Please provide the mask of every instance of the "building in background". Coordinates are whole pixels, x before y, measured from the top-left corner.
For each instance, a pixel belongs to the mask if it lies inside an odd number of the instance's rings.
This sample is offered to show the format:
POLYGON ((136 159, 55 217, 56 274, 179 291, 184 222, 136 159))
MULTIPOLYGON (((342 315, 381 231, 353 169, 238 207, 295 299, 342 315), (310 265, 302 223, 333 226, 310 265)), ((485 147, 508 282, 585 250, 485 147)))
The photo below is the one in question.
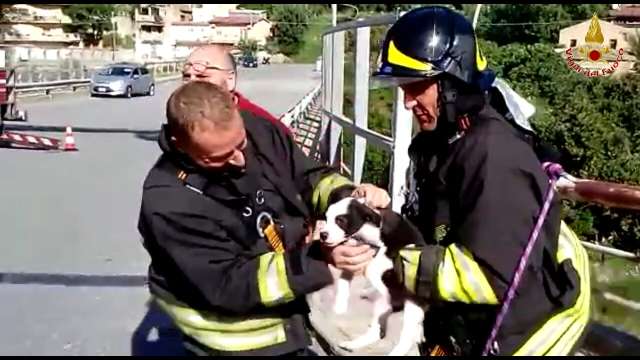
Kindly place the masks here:
POLYGON ((609 11, 609 16, 612 18, 611 22, 618 25, 630 28, 636 28, 640 27, 640 5, 634 4, 619 4, 615 7, 609 11))
POLYGON ((250 10, 230 10, 226 16, 217 16, 209 21, 213 28, 213 33, 211 39, 211 43, 225 44, 235 46, 242 40, 255 40, 259 45, 264 46, 271 33, 272 23, 267 19, 264 11, 250 10))
POLYGON ((63 25, 71 23, 71 19, 63 13, 62 9, 70 4, 8 4, 0 6, 3 15, 0 21, 0 42, 6 46, 34 47, 43 48, 64 48, 74 46, 80 45, 80 37, 76 34, 65 33, 63 25))
MULTIPOLYGON (((170 60, 187 56, 195 47, 211 43, 224 44, 233 49, 242 39, 251 39, 264 46, 271 32, 271 23, 267 20, 265 11, 238 9, 239 4, 133 4, 129 7, 119 6, 120 13, 116 13, 112 19, 114 30, 105 34, 104 41, 100 42, 97 48, 87 49, 86 54, 100 53, 99 57, 104 58, 103 53, 109 52, 112 59, 126 59, 144 61, 170 60)), ((71 19, 62 12, 63 8, 71 4, 11 4, 0 6, 4 16, 0 20, 0 40, 2 45, 15 47, 23 50, 28 49, 26 58, 43 58, 51 54, 62 54, 59 50, 67 48, 76 49, 83 46, 79 34, 65 33, 63 26, 71 23, 71 19)))
MULTIPOLYGON (((167 21, 165 41, 171 50, 171 57, 176 58, 184 58, 196 47, 207 44, 211 30, 209 23, 206 21, 196 21, 206 16, 207 12, 211 9, 209 4, 205 4, 207 8, 198 7, 194 8, 195 6, 204 4, 180 4, 178 5, 169 5, 167 12, 167 21)), ((213 10, 215 10, 215 5, 213 5, 213 10)))
POLYGON ((239 4, 192 4, 193 22, 208 22, 215 17, 220 16, 227 16, 229 12, 236 9, 239 4))
POLYGON ((163 4, 138 4, 135 9, 134 15, 135 43, 135 50, 136 58, 143 60, 156 60, 161 59, 167 55, 168 51, 165 41, 165 21, 167 13, 167 5, 163 4))
MULTIPOLYGON (((239 4, 175 4, 157 5, 143 4, 136 6, 136 13, 133 26, 135 30, 134 36, 136 40, 135 50, 136 56, 140 61, 153 60, 160 60, 178 58, 187 56, 195 47, 215 42, 215 29, 210 20, 221 17, 229 17, 237 8, 239 4)), ((249 36, 258 36, 259 30, 264 25, 258 25, 249 36)))
MULTIPOLYGON (((628 27, 621 26, 608 21, 598 20, 600 30, 603 39, 602 46, 612 50, 612 54, 617 54, 621 48, 622 55, 621 60, 617 66, 616 75, 624 74, 632 69, 635 61, 635 57, 629 53, 630 49, 629 39, 634 30, 628 27)), ((561 29, 559 35, 559 43, 556 49, 557 53, 564 53, 566 49, 581 47, 587 43, 586 36, 589 31, 592 20, 590 19, 583 22, 561 29)), ((613 60, 609 58, 609 61, 615 60, 615 55, 613 60)), ((575 53, 574 56, 579 56, 575 53)))
MULTIPOLYGON (((599 20, 601 30, 604 37, 604 45, 616 50, 620 48, 629 49, 628 37, 631 33, 628 28, 605 21, 599 20)), ((559 43, 561 48, 575 47, 585 44, 585 35, 587 34, 591 21, 590 19, 583 22, 561 29, 559 36, 559 43)))

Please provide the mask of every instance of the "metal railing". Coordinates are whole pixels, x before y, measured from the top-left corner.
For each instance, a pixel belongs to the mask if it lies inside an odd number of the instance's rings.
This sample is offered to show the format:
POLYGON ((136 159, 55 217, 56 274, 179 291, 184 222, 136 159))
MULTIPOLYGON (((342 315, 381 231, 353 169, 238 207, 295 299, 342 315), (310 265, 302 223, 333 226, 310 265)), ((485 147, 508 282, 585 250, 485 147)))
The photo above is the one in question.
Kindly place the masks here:
MULTIPOLYGON (((15 88, 18 94, 24 95, 28 93, 31 94, 43 93, 47 95, 54 91, 60 91, 67 90, 76 91, 77 89, 90 86, 91 78, 83 78, 81 79, 74 79, 47 81, 17 82, 15 84, 15 88)), ((163 80, 163 78, 157 78, 161 75, 168 75, 167 78, 172 79, 180 78, 178 74, 181 70, 184 59, 179 60, 147 62, 143 65, 147 67, 157 80, 163 80)))
POLYGON ((287 127, 296 127, 299 123, 301 117, 305 116, 310 106, 315 103, 320 93, 321 85, 318 85, 287 111, 283 113, 280 117, 280 121, 284 123, 287 127))
POLYGON ((372 26, 383 26, 390 25, 397 19, 397 15, 383 15, 339 24, 323 32, 322 71, 322 100, 323 110, 322 137, 328 137, 329 149, 325 156, 331 164, 342 163, 338 156, 342 129, 346 128, 354 134, 353 160, 352 169, 346 172, 351 174, 352 180, 359 183, 362 179, 367 142, 374 146, 392 154, 392 161, 389 174, 391 181, 390 190, 392 210, 399 211, 404 201, 404 197, 406 172, 409 166, 408 148, 412 135, 412 114, 402 106, 404 95, 400 88, 394 89, 394 101, 391 138, 368 129, 368 106, 370 62, 370 30, 372 26), (354 119, 350 119, 343 115, 345 47, 345 31, 355 31, 355 48, 354 119))

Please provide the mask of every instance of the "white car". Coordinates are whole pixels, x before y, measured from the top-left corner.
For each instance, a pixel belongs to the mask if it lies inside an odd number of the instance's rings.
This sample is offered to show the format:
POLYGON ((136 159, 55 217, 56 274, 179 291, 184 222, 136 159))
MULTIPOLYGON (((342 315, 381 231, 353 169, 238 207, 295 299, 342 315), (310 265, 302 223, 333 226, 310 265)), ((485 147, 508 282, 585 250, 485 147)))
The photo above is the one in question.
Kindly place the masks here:
POLYGON ((146 67, 137 64, 123 63, 111 65, 93 76, 91 80, 90 91, 91 96, 105 95, 106 96, 124 96, 128 98, 138 94, 153 96, 155 93, 155 82, 153 76, 146 67))

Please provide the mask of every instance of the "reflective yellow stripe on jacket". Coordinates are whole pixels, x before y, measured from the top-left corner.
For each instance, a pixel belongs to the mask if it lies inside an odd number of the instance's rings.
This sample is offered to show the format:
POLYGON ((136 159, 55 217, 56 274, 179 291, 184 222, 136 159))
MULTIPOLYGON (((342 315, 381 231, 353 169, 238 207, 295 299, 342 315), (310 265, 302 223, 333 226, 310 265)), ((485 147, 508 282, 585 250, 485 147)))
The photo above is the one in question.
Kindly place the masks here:
POLYGON ((466 249, 454 244, 445 248, 443 260, 439 266, 436 278, 438 291, 441 298, 447 301, 456 302, 488 304, 498 304, 498 301, 491 286, 479 266, 474 260, 472 254, 466 249))
MULTIPOLYGON (((445 248, 442 260, 438 267, 436 278, 436 282, 439 295, 444 301, 489 304, 497 304, 498 301, 494 292, 479 266, 469 251, 454 244, 445 248)), ((403 263, 403 277, 405 287, 414 294, 415 292, 421 249, 409 249, 400 250, 400 257, 403 263)))
MULTIPOLYGON (((469 251, 454 244, 452 244, 445 248, 443 258, 438 267, 436 278, 437 287, 439 295, 443 300, 468 303, 487 304, 497 304, 498 300, 489 282, 469 251)), ((408 248, 400 250, 400 259, 402 263, 403 281, 406 288, 415 295, 421 249, 417 248, 413 249, 408 248)))
MULTIPOLYGON (((210 348, 223 351, 242 351, 258 349, 278 344, 286 341, 286 336, 283 319, 274 317, 235 317, 223 316, 208 312, 202 312, 182 306, 169 303, 161 299, 155 298, 161 308, 169 314, 183 332, 210 348)), ((288 282, 285 261, 283 253, 270 252, 260 256, 257 277, 260 299, 265 306, 273 306, 293 300, 294 296, 288 282)))
POLYGON ((261 302, 268 307, 277 305, 288 302, 294 299, 295 297, 289 285, 285 265, 284 253, 269 252, 260 256, 260 259, 257 278, 261 302))
POLYGON ((243 351, 257 349, 282 343, 286 341, 286 335, 283 318, 264 317, 251 319, 232 317, 224 317, 213 313, 197 311, 189 308, 169 303, 156 297, 155 301, 174 321, 180 330, 204 345, 216 350, 225 351, 243 351))
POLYGON ((413 294, 416 294, 417 274, 420 260, 421 248, 406 248, 400 250, 399 255, 400 259, 402 262, 402 270, 403 272, 402 277, 404 286, 413 294))
POLYGON ((587 324, 589 318, 590 302, 590 278, 588 256, 575 233, 562 221, 558 247, 557 260, 559 264, 569 258, 580 279, 580 293, 576 302, 572 307, 556 315, 546 322, 521 348, 516 351, 514 355, 536 356, 543 355, 567 355, 576 343, 587 324))
POLYGON ((332 191, 337 188, 342 186, 352 184, 352 182, 347 178, 336 173, 335 173, 322 178, 315 187, 313 192, 312 199, 312 206, 317 212, 321 214, 325 212, 327 208, 328 198, 332 191))
MULTIPOLYGON (((579 339, 587 324, 589 318, 590 300, 590 279, 588 257, 586 252, 575 234, 563 221, 561 225, 558 248, 557 258, 558 264, 569 259, 578 274, 580 283, 580 293, 576 302, 572 307, 554 316, 545 323, 516 351, 514 355, 567 355, 579 339)), ((471 303, 498 304, 498 300, 486 278, 468 250, 453 244, 445 249, 442 260, 438 267, 436 278, 438 291, 441 298, 448 301, 471 303)), ((403 276, 407 289, 415 293, 417 273, 419 269, 419 249, 404 249, 400 251, 403 268, 403 276)))

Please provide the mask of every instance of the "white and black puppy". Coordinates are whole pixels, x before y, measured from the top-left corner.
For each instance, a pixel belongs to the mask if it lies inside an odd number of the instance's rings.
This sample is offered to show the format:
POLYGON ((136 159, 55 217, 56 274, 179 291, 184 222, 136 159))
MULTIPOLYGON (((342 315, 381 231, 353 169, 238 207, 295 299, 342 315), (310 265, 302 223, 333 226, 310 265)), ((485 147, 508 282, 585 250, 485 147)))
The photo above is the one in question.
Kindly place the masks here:
MULTIPOLYGON (((348 350, 356 350, 374 343, 383 338, 386 333, 387 320, 392 311, 392 294, 398 294, 389 290, 383 281, 383 276, 392 275, 393 263, 389 255, 396 253, 402 248, 410 244, 422 245, 424 241, 418 229, 400 215, 389 209, 375 211, 364 204, 364 199, 346 197, 330 205, 326 213, 326 224, 321 228, 320 239, 326 246, 334 246, 344 243, 365 243, 379 250, 365 270, 365 276, 377 293, 374 302, 373 316, 367 332, 353 340, 342 343, 339 346, 348 350)), ((404 309, 403 324, 398 344, 394 348, 388 355, 404 356, 420 338, 422 331, 422 322, 424 318, 424 308, 413 299, 407 296, 403 296, 404 309)), ((339 314, 347 313, 348 308, 351 277, 343 272, 337 281, 334 311, 339 314)))

